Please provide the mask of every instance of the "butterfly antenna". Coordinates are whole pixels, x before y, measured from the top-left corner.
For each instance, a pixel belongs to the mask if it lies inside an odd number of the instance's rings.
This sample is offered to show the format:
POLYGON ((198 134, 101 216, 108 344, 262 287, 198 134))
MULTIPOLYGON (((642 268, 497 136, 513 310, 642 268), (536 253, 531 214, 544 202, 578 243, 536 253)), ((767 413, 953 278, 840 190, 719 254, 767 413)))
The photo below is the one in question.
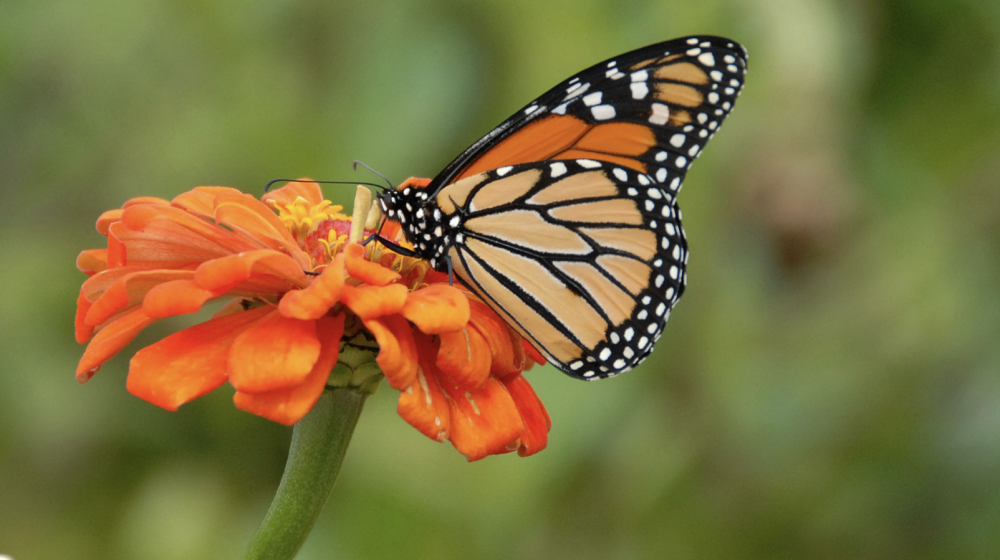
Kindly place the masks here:
POLYGON ((372 173, 377 175, 383 179, 388 185, 389 190, 394 190, 394 187, 390 181, 382 174, 359 160, 354 160, 353 165, 354 170, 356 170, 358 165, 362 166, 372 173))
POLYGON ((269 181, 264 188, 264 192, 268 192, 272 185, 279 182, 309 182, 323 184, 335 184, 356 185, 360 184, 383 190, 386 190, 383 185, 368 182, 348 181, 331 181, 309 180, 280 178, 269 181))

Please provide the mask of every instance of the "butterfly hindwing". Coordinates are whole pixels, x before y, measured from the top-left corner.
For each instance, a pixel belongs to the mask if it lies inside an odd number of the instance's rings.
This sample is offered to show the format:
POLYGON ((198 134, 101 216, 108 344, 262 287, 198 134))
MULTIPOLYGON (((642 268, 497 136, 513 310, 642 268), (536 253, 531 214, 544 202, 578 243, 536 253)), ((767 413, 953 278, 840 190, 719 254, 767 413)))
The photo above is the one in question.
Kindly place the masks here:
POLYGON ((455 223, 460 231, 447 253, 458 277, 498 312, 563 372, 584 379, 607 377, 630 369, 649 354, 684 286, 687 248, 678 210, 671 195, 662 191, 649 176, 618 165, 582 159, 524 163, 471 176, 464 183, 450 185, 438 193, 456 203, 452 215, 460 217, 455 223))

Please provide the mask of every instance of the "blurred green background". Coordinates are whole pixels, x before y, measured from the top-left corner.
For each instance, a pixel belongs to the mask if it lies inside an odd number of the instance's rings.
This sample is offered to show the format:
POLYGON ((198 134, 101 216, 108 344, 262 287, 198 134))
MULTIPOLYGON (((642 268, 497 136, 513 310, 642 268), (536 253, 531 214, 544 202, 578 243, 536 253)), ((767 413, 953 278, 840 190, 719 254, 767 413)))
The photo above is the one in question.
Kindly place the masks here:
MULTIPOLYGON (((430 442, 395 415, 395 392, 384 386, 368 403, 331 500, 299 558, 856 559, 995 558, 1000 550, 1000 42, 1000 4, 992 0, 763 0, 737 1, 507 0, 281 1, 45 0, 0 3, 0 408, 0 551, 17 559, 238 559, 266 509, 282 471, 291 430, 235 410, 228 387, 170 414, 126 394, 127 356, 119 356, 83 387, 72 379, 82 349, 71 337, 75 300, 83 275, 74 269, 75 254, 102 242, 93 225, 99 213, 139 194, 169 198, 198 184, 230 185, 257 193, 272 177, 295 176, 348 180, 372 178, 349 168, 356 157, 398 181, 410 175, 431 176, 492 126, 571 73, 621 52, 684 34, 711 33, 739 39, 751 52, 747 85, 733 115, 689 175, 681 199, 692 253, 689 288, 651 359, 636 371, 611 381, 582 384, 545 367, 528 375, 554 420, 548 450, 527 460, 507 455, 469 464, 450 446, 430 442)), ((151 328, 125 355, 177 326, 151 328)))

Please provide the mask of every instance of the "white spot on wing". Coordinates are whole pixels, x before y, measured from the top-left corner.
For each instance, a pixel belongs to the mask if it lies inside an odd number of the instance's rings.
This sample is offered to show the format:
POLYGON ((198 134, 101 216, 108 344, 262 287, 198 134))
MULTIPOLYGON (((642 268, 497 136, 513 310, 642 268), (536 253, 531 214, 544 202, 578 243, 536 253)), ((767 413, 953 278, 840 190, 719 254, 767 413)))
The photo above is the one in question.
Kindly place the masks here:
POLYGON ((686 138, 684 134, 678 134, 680 133, 674 135, 670 138, 669 143, 676 148, 680 148, 685 142, 686 138))
POLYGON ((600 120, 606 120, 614 118, 616 116, 616 112, 613 106, 605 104, 603 105, 598 105, 592 108, 591 111, 595 119, 600 120))
POLYGON ((659 103, 653 103, 651 107, 652 113, 649 118, 649 122, 653 124, 660 125, 666 124, 669 119, 670 111, 667 105, 659 103))
POLYGON ((555 178, 561 176, 567 172, 567 168, 564 163, 560 162, 555 162, 550 165, 551 177, 555 178))
POLYGON ((643 99, 647 96, 649 91, 648 86, 646 82, 634 82, 629 85, 631 90, 633 99, 639 100, 643 99))
POLYGON ((599 91, 592 93, 585 96, 582 99, 585 104, 586 105, 591 107, 600 103, 603 96, 603 92, 599 91))
POLYGON ((711 53, 707 52, 702 54, 698 57, 699 62, 700 62, 706 66, 711 67, 715 66, 715 61, 714 57, 711 53))
POLYGON ((512 166, 506 166, 497 169, 496 172, 499 176, 504 176, 508 174, 512 169, 512 166))

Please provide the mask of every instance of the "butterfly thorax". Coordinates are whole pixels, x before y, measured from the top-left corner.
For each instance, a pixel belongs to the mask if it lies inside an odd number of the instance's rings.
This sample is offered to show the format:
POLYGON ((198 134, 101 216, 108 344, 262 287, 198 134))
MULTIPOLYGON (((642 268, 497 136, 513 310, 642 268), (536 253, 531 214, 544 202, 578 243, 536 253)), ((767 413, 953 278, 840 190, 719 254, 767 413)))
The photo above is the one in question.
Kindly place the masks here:
POLYGON ((401 225, 406 240, 413 244, 413 251, 417 257, 428 261, 435 270, 448 271, 444 256, 447 251, 456 241, 456 236, 461 235, 458 229, 462 221, 459 214, 445 215, 437 206, 427 190, 419 187, 409 186, 415 182, 419 185, 422 181, 409 180, 398 189, 386 191, 379 195, 378 202, 387 219, 397 222, 401 225))

